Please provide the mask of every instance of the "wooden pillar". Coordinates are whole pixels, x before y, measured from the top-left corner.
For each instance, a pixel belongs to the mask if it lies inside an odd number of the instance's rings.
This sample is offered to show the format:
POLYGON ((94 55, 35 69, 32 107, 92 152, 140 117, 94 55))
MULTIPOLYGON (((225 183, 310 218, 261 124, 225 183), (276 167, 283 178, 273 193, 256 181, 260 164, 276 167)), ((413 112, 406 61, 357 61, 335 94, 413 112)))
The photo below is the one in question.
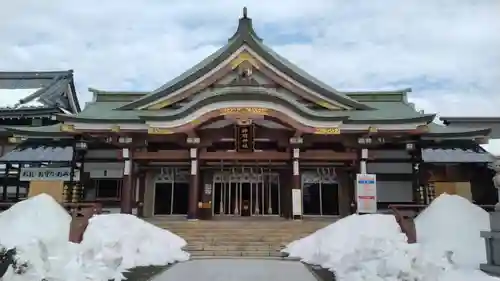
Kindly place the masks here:
POLYGON ((421 168, 422 158, 422 150, 418 144, 412 143, 408 143, 406 149, 411 150, 412 176, 412 181, 413 201, 418 204, 425 204, 427 200, 427 194, 426 190, 427 188, 420 183, 420 179, 419 170, 421 168))
POLYGON ((124 160, 123 183, 121 193, 120 209, 121 213, 132 214, 132 197, 133 187, 132 168, 133 162, 132 164, 131 152, 130 148, 122 148, 122 155, 124 160))
MULTIPOLYGON (((198 217, 198 202, 199 186, 200 182, 199 177, 200 175, 199 170, 198 147, 190 147, 190 160, 191 164, 190 173, 190 182, 188 200, 188 211, 187 220, 196 220, 198 217)), ((188 144, 195 146, 200 143, 200 138, 191 138, 191 137, 187 139, 188 144)))
POLYGON ((137 202, 137 216, 140 217, 144 217, 144 202, 146 187, 146 173, 141 171, 138 175, 139 182, 139 186, 137 202))
POLYGON ((292 170, 291 193, 291 215, 292 219, 302 219, 303 211, 302 201, 301 178, 299 158, 300 158, 300 149, 298 146, 298 144, 302 143, 302 138, 292 138, 291 143, 295 144, 292 151, 292 170))
POLYGON ((340 168, 336 168, 335 172, 339 183, 338 190, 339 210, 339 214, 341 217, 345 217, 351 214, 351 198, 350 194, 354 192, 354 181, 351 176, 349 171, 344 167, 340 168))

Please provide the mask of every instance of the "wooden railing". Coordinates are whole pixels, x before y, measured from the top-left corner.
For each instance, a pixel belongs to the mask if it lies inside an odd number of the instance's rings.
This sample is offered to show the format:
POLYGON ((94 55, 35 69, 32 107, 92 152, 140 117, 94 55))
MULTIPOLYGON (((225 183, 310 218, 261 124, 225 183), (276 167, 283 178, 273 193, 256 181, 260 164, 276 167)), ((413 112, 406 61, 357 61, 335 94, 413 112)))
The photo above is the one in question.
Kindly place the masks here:
POLYGON ((99 203, 62 203, 63 207, 69 212, 72 217, 70 228, 69 241, 75 243, 79 243, 83 240, 83 235, 89 223, 89 219, 95 215, 102 213, 102 205, 99 203))
MULTIPOLYGON (((418 239, 415 225, 414 220, 428 205, 422 204, 396 204, 392 205, 389 205, 389 209, 391 210, 397 221, 400 226, 401 230, 405 233, 408 239, 408 243, 416 243, 418 239)), ((485 211, 490 212, 494 210, 495 205, 476 205, 479 207, 483 208, 485 211)))
MULTIPOLYGON (((90 218, 95 215, 102 213, 102 205, 99 203, 63 203, 61 204, 68 212, 72 218, 70 228, 69 241, 76 243, 80 243, 83 238, 83 234, 88 225, 90 218)), ((0 210, 3 211, 7 210, 15 204, 14 202, 2 202, 0 205, 0 210)))

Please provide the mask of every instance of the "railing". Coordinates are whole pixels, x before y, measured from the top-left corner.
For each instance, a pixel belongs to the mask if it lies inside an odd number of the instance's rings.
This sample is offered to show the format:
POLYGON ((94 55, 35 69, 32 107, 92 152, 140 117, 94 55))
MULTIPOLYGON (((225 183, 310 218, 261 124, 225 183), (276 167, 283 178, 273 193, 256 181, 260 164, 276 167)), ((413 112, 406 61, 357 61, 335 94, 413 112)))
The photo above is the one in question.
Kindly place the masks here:
POLYGON ((417 237, 416 228, 414 222, 414 218, 423 210, 427 207, 427 205, 421 204, 395 204, 393 205, 389 205, 389 208, 393 213, 401 229, 405 234, 407 238, 408 243, 416 243, 417 237))
POLYGON ((89 219, 95 215, 102 213, 102 205, 99 203, 63 203, 62 206, 69 212, 72 217, 70 228, 69 241, 75 243, 79 243, 83 240, 83 235, 89 223, 89 219))
MULTIPOLYGON (((70 228, 69 241, 76 243, 80 243, 83 238, 83 234, 88 224, 91 217, 97 214, 102 214, 102 205, 99 203, 63 203, 61 204, 68 212, 72 218, 70 228)), ((8 209, 13 206, 16 202, 0 202, 0 211, 4 211, 8 209)))
MULTIPOLYGON (((401 229, 406 235, 408 239, 408 243, 416 243, 418 238, 414 221, 418 214, 424 210, 428 205, 422 204, 395 204, 393 205, 389 205, 389 208, 393 213, 401 229)), ((482 208, 486 211, 490 212, 494 210, 495 205, 476 205, 482 208)))

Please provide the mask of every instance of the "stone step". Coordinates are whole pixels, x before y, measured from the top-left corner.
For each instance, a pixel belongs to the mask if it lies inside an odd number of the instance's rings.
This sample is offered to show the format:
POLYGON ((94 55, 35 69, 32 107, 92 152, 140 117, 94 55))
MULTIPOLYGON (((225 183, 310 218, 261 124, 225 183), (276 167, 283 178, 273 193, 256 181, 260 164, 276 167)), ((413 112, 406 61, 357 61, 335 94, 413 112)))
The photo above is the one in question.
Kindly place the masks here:
POLYGON ((148 222, 158 225, 165 225, 175 227, 184 227, 189 228, 204 227, 208 226, 216 228, 224 228, 238 226, 247 226, 247 227, 251 226, 263 228, 275 228, 278 226, 290 228, 299 227, 312 227, 325 226, 330 224, 328 223, 304 223, 300 222, 284 223, 280 222, 268 223, 225 223, 220 221, 212 223, 189 222, 189 221, 181 223, 176 223, 157 221, 158 222, 150 221, 148 222))
POLYGON ((225 257, 223 256, 232 257, 236 257, 240 256, 247 257, 283 257, 287 255, 278 251, 207 251, 201 250, 203 251, 190 251, 189 253, 193 256, 212 256, 225 257))
POLYGON ((284 229, 280 228, 274 229, 234 229, 230 228, 226 229, 212 229, 208 228, 192 229, 181 229, 171 228, 165 227, 167 228, 162 228, 168 230, 172 232, 187 233, 195 233, 203 230, 212 233, 222 233, 226 232, 231 233, 243 233, 241 234, 248 233, 295 233, 314 232, 318 230, 316 228, 312 229, 299 228, 293 229, 284 229))
POLYGON ((262 251, 266 252, 273 251, 279 251, 283 249, 283 246, 279 245, 249 245, 245 244, 235 245, 188 245, 184 249, 189 252, 194 251, 243 251, 241 252, 247 251, 262 251))
POLYGON ((203 242, 211 241, 216 242, 228 241, 241 242, 267 242, 271 243, 284 242, 290 242, 294 240, 300 239, 300 237, 295 238, 291 237, 268 237, 264 236, 260 237, 251 236, 247 237, 211 237, 197 236, 195 237, 182 237, 189 243, 200 241, 203 242))
POLYGON ((230 233, 212 233, 208 232, 190 233, 186 233, 172 232, 185 238, 193 237, 206 237, 207 239, 216 238, 228 238, 226 239, 245 237, 243 238, 261 237, 280 238, 278 237, 289 238, 293 238, 308 235, 309 233, 294 234, 284 233, 259 233, 261 232, 251 233, 240 234, 230 233))
POLYGON ((198 247, 202 247, 206 245, 209 246, 242 246, 240 245, 259 247, 281 247, 281 248, 285 247, 288 243, 282 243, 255 241, 192 241, 188 243, 188 248, 189 246, 198 247))

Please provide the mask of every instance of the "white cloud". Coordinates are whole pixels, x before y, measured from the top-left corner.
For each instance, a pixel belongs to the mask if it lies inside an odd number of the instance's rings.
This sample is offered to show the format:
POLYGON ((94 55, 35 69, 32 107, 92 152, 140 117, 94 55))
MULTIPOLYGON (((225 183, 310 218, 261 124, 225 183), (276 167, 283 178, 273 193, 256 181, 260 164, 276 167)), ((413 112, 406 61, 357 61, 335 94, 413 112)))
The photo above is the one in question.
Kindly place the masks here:
POLYGON ((259 35, 277 51, 317 77, 341 90, 412 87, 411 100, 428 112, 438 112, 442 115, 499 115, 500 96, 497 92, 500 75, 500 16, 500 0, 413 0, 409 1, 387 0, 359 0, 341 1, 331 0, 217 1, 171 0, 167 1, 119 0, 98 1, 25 0, 4 2, 0 11, 0 69, 21 71, 26 70, 75 69, 76 81, 82 103, 92 98, 86 89, 92 87, 113 90, 152 90, 171 79, 221 46, 234 31, 243 6, 247 5, 259 35))

